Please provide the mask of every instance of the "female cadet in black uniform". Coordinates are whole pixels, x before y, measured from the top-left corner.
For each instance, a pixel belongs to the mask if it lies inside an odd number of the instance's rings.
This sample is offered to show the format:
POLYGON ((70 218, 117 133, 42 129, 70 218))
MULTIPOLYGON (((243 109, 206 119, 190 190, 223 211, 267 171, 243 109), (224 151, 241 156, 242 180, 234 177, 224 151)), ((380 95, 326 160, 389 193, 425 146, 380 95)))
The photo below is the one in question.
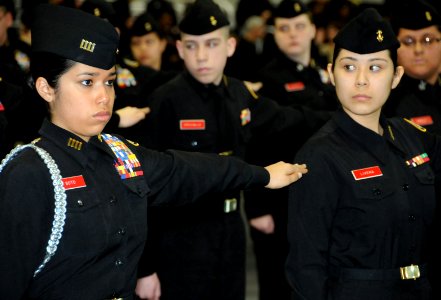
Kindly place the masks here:
POLYGON ((436 203, 434 189, 436 176, 441 172, 441 139, 427 133, 425 129, 405 119, 385 119, 381 114, 381 109, 391 90, 396 87, 403 73, 403 67, 395 65, 399 43, 390 27, 373 8, 368 8, 341 30, 334 40, 336 45, 333 64, 327 66, 342 106, 327 124, 305 144, 296 157, 308 163, 309 174, 299 185, 290 189, 288 237, 290 245, 287 267, 288 279, 293 290, 293 299, 346 299, 350 300, 379 299, 431 299, 431 287, 426 275, 431 233, 436 203))
POLYGON ((136 282, 136 269, 147 235, 147 200, 154 196, 156 205, 166 204, 178 194, 182 204, 197 198, 206 192, 268 184, 269 187, 278 187, 296 180, 306 167, 280 163, 270 167, 270 175, 264 168, 248 165, 232 158, 221 158, 216 155, 194 154, 172 151, 161 153, 150 151, 120 137, 100 132, 110 117, 114 100, 115 58, 119 37, 111 23, 76 9, 46 4, 38 7, 32 32, 33 42, 32 72, 37 92, 49 104, 50 120, 45 120, 40 130, 41 137, 30 144, 18 148, 0 164, 0 299, 132 299, 136 282))

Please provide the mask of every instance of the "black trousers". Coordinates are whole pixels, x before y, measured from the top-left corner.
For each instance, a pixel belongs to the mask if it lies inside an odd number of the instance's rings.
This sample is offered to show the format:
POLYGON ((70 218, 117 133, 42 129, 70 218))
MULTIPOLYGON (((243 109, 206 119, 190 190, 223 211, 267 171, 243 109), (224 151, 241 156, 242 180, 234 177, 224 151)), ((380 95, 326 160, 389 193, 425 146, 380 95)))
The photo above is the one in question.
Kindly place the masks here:
POLYGON ((160 280, 162 293, 161 300, 245 300, 245 250, 246 244, 244 223, 238 210, 233 212, 205 218, 204 220, 192 220, 162 229, 159 238, 159 259, 157 263, 157 273, 160 280))
POLYGON ((285 263, 288 251, 287 239, 285 230, 278 231, 276 230, 274 234, 265 234, 251 227, 250 230, 251 237, 253 241, 254 252, 255 254, 259 288, 259 300, 290 300, 290 289, 285 274, 285 263))

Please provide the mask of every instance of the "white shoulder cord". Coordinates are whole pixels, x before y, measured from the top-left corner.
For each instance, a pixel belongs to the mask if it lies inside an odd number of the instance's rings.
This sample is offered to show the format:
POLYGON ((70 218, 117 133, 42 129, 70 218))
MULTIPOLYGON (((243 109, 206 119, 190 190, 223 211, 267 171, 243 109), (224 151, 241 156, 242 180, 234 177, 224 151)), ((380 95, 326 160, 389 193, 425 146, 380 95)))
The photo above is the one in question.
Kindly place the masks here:
POLYGON ((46 254, 43 261, 35 271, 33 277, 35 277, 45 266, 55 253, 63 232, 66 216, 66 198, 67 198, 58 166, 48 152, 41 148, 33 144, 27 144, 25 145, 17 146, 3 159, 0 165, 0 173, 9 161, 11 161, 17 154, 19 152, 26 148, 32 148, 39 154, 49 170, 54 188, 55 203, 54 218, 52 224, 52 228, 47 247, 46 248, 46 254))

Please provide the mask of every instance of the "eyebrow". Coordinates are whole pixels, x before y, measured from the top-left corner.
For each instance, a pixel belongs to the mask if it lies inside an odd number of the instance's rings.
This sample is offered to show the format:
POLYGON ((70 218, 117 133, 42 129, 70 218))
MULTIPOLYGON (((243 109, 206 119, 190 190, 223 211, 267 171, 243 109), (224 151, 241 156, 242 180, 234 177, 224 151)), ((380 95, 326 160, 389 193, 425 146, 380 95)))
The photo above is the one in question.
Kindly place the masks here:
MULTIPOLYGON (((382 61, 387 62, 387 59, 383 58, 374 58, 376 57, 368 59, 368 62, 377 61, 382 61)), ((340 61, 345 60, 345 59, 353 61, 357 61, 359 60, 353 57, 343 57, 338 60, 340 61)))
POLYGON ((201 41, 191 40, 193 39, 188 40, 184 40, 183 43, 197 43, 201 42, 204 43, 214 41, 218 41, 222 39, 219 37, 212 37, 214 38, 210 38, 206 40, 201 41))
MULTIPOLYGON (((78 78, 80 76, 96 76, 100 75, 96 72, 85 72, 77 74, 78 78)), ((117 72, 116 74, 116 71, 112 72, 108 74, 109 78, 111 76, 116 76, 117 72)))

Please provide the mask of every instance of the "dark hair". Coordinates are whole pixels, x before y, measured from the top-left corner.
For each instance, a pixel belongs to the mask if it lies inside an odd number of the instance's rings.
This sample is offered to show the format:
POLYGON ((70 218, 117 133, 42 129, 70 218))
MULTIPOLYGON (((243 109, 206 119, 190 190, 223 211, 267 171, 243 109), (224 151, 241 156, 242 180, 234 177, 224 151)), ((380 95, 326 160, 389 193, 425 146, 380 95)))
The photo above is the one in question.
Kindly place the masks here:
POLYGON ((16 16, 16 13, 15 4, 13 0, 0 0, 0 8, 6 13, 10 12, 13 18, 14 20, 16 16))
MULTIPOLYGON (((390 50, 389 48, 389 52, 388 50, 391 60, 392 60, 394 69, 398 66, 397 59, 397 51, 395 50, 390 50)), ((334 70, 336 59, 338 55, 343 48, 337 47, 335 47, 333 53, 332 66, 332 70, 334 70)))
POLYGON ((40 76, 46 79, 49 85, 53 88, 57 88, 59 79, 62 75, 66 73, 70 68, 76 64, 76 62, 69 59, 64 58, 52 53, 42 52, 32 53, 31 59, 30 70, 34 83, 40 76))

